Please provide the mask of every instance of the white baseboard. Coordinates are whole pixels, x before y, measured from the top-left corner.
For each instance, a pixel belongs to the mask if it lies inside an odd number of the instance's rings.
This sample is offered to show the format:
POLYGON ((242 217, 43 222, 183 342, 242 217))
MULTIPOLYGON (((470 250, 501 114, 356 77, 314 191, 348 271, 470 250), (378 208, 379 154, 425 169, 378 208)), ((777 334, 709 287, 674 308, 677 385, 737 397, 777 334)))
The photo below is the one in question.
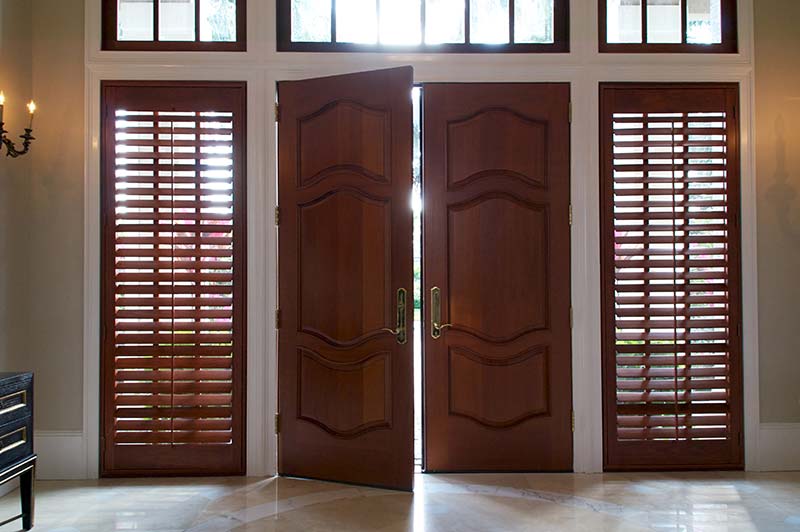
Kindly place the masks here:
POLYGON ((759 460, 758 469, 762 471, 800 471, 800 423, 762 423, 760 427, 759 444, 758 448, 759 460))
MULTIPOLYGON (((87 468, 84 435, 81 431, 36 431, 34 440, 35 450, 38 456, 37 469, 37 478, 44 480, 76 480, 89 478, 87 468)), ((761 423, 759 432, 758 461, 757 471, 800 471, 800 423, 761 423)), ((12 482, 0 487, 0 497, 16 488, 12 482)))
POLYGON ((86 456, 83 431, 36 431, 34 435, 34 450, 38 457, 36 471, 36 479, 49 480, 75 480, 87 478, 86 456))

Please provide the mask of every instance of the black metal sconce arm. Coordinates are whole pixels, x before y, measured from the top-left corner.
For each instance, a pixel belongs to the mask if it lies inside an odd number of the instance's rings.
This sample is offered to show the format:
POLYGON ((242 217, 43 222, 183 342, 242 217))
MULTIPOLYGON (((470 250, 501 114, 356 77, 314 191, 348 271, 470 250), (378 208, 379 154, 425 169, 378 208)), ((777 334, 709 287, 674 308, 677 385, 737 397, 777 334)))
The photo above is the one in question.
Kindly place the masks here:
POLYGON ((16 158, 25 154, 28 153, 31 143, 36 139, 32 135, 32 129, 26 128, 24 134, 19 137, 24 140, 23 141, 21 150, 16 147, 15 143, 6 136, 7 132, 4 128, 4 124, 0 123, 0 137, 1 135, 3 145, 5 145, 8 157, 16 158))

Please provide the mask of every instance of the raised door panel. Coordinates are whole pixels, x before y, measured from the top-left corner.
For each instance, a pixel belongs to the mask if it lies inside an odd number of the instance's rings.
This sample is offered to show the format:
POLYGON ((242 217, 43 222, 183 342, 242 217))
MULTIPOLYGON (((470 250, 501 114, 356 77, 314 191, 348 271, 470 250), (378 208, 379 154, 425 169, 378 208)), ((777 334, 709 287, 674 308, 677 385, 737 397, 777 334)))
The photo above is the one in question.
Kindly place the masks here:
POLYGON ((560 85, 498 84, 434 84, 425 86, 424 278, 427 292, 440 288, 442 334, 425 334, 425 468, 429 471, 564 471, 572 468, 569 237, 569 86, 560 85))
POLYGON ((547 207, 524 201, 506 194, 486 194, 466 203, 448 207, 449 275, 448 312, 455 330, 462 330, 483 339, 494 342, 509 342, 525 334, 546 328, 549 313, 547 282, 547 207))
POLYGON ((411 489, 413 470, 413 344, 391 334, 396 326, 399 290, 410 290, 412 282, 411 171, 411 68, 402 68, 279 84, 280 115, 279 128, 279 295, 281 314, 278 361, 280 426, 278 462, 280 474, 403 489, 411 489))
POLYGON ((299 418, 315 423, 334 436, 347 438, 357 436, 369 430, 391 427, 391 352, 373 353, 362 359, 349 362, 337 361, 309 349, 301 349, 299 355, 298 387, 299 393, 299 418))
POLYGON ((310 115, 299 119, 298 143, 301 151, 298 161, 298 169, 299 187, 309 186, 333 174, 344 172, 356 173, 367 179, 385 183, 392 172, 387 167, 391 160, 391 122, 389 114, 386 109, 373 109, 354 101, 346 100, 339 100, 330 103, 310 115))
POLYGON ((511 427, 522 423, 532 417, 549 414, 548 357, 547 349, 537 347, 510 357, 487 357, 464 347, 455 345, 450 348, 448 389, 450 414, 464 416, 484 426, 500 429, 511 427))
POLYGON ((481 110, 468 118, 451 121, 447 126, 447 169, 448 187, 453 188, 466 185, 478 179, 495 177, 499 175, 514 178, 534 186, 546 186, 547 156, 547 132, 546 123, 523 115, 504 107, 481 110))
POLYGON ((386 199, 372 198, 353 190, 336 190, 310 203, 298 205, 298 246, 299 250, 298 319, 300 331, 318 336, 333 346, 343 347, 364 341, 367 336, 376 334, 391 321, 391 215, 390 202, 386 199))

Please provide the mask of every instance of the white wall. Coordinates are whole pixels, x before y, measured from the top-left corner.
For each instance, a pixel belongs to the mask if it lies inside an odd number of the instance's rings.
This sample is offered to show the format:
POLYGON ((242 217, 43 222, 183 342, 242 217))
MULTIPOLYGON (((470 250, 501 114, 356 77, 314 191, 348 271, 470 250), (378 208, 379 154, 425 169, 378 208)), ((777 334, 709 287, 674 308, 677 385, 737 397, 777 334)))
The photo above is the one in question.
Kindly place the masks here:
POLYGON ((26 362, 36 375, 36 426, 38 430, 79 431, 83 429, 81 388, 82 384, 83 245, 84 107, 84 16, 82 0, 37 0, 27 3, 33 15, 32 49, 32 84, 40 110, 36 119, 36 155, 31 158, 30 203, 25 217, 29 228, 27 240, 29 286, 27 292, 29 331, 25 352, 26 362))
POLYGON ((793 0, 758 0, 755 11, 756 45, 756 88, 759 256, 761 365, 761 415, 764 422, 800 423, 800 337, 797 333, 800 322, 798 307, 800 300, 800 137, 800 65, 800 33, 796 24, 800 17, 800 2, 793 0))
POLYGON ((756 60, 755 80, 756 90, 758 205, 760 344, 760 397, 762 425, 761 430, 761 468, 771 470, 800 469, 800 337, 796 334, 800 321, 796 303, 800 300, 800 142, 800 65, 797 60, 800 49, 800 35, 796 22, 800 16, 800 3, 795 0, 758 0, 755 10, 756 60))
MULTIPOLYGON (((2 155, 0 159, 0 371, 18 369, 26 334, 25 313, 26 254, 22 251, 26 230, 23 221, 28 197, 28 183, 30 179, 30 156, 13 160, 2 155)), ((32 97, 31 32, 31 15, 27 0, 1 0, 0 5, 0 89, 5 93, 7 102, 4 119, 9 137, 21 142, 18 138, 29 123, 25 104, 32 97)))

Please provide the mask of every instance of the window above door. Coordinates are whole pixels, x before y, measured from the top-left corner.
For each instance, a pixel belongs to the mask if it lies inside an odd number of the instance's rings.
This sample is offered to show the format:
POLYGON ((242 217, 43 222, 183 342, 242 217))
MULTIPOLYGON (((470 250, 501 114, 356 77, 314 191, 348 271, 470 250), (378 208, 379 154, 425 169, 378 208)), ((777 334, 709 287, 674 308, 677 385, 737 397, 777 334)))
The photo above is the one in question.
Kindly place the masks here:
POLYGON ((103 0, 103 50, 130 51, 246 51, 245 0, 103 0))
POLYGON ((737 0, 599 0, 599 47, 601 52, 632 53, 734 53, 738 52, 737 39, 737 0))
POLYGON ((278 51, 323 52, 349 52, 504 53, 569 52, 569 27, 568 0, 277 0, 277 23, 278 51))

